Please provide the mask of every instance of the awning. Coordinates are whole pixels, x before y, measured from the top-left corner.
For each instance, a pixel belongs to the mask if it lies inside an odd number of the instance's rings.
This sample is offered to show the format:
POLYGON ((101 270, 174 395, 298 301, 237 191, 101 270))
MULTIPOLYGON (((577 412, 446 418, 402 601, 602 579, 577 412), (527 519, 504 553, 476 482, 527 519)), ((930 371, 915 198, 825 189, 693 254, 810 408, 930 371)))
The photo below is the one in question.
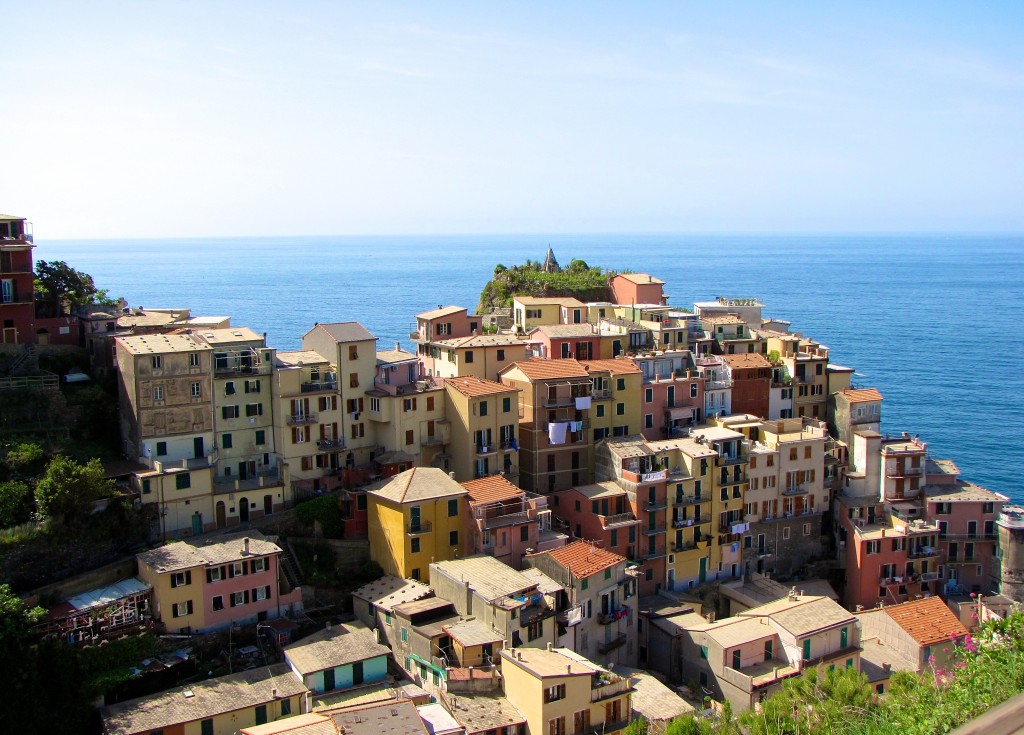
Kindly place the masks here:
POLYGON ((671 420, 688 419, 692 418, 693 414, 693 409, 689 407, 677 408, 669 409, 668 413, 671 420))

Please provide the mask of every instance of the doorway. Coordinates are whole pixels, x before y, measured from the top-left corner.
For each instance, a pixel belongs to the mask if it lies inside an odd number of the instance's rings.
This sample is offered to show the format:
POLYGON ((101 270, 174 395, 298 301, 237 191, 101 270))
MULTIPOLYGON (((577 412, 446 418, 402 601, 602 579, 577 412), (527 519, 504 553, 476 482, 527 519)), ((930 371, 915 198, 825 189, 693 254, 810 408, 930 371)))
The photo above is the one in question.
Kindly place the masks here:
POLYGON ((219 529, 226 527, 226 507, 224 501, 218 501, 215 507, 216 527, 219 529))
POLYGON ((250 521, 250 511, 249 502, 246 497, 239 498, 239 514, 240 522, 244 523, 250 521))

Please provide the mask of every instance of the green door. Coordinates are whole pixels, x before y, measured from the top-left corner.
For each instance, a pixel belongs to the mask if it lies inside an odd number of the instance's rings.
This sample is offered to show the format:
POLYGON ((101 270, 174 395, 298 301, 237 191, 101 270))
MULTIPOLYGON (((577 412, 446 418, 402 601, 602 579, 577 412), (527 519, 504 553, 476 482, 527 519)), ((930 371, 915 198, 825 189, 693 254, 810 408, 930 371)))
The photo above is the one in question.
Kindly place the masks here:
POLYGON ((201 513, 197 512, 192 515, 192 535, 200 535, 203 529, 202 518, 201 513))
POLYGON ((706 581, 707 567, 707 558, 703 556, 700 560, 699 571, 699 581, 702 585, 706 581))

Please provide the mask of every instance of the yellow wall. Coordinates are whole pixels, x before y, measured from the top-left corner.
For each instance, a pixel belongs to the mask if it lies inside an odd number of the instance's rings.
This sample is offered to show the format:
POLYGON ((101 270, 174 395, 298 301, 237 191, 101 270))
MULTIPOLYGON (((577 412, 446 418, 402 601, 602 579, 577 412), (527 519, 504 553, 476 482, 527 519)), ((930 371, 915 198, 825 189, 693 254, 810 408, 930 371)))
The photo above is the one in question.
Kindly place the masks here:
POLYGON ((205 569, 201 565, 181 572, 189 571, 191 575, 191 584, 177 587, 171 587, 172 573, 158 573, 148 565, 139 561, 139 578, 153 587, 154 616, 159 618, 170 634, 189 627, 195 630, 205 628, 202 592, 205 581, 205 569), (193 614, 182 617, 173 618, 173 605, 192 600, 193 614))
POLYGON ((406 578, 413 578, 413 569, 418 569, 420 579, 426 583, 429 579, 429 564, 461 557, 465 541, 462 514, 465 498, 461 496, 450 496, 413 503, 397 504, 368 493, 369 534, 371 557, 380 564, 386 573, 406 578), (421 528, 430 528, 413 536, 407 532, 411 517, 411 508, 415 505, 419 505, 421 528), (453 516, 448 516, 448 499, 458 499, 458 512, 453 516), (458 531, 458 544, 453 548, 449 542, 451 531, 458 531), (420 552, 412 552, 412 541, 415 537, 419 540, 420 552))
MULTIPOLYGON (((218 715, 213 718, 214 730, 214 735, 233 735, 243 728, 255 726, 255 707, 248 707, 243 709, 218 715)), ((267 713, 267 721, 271 722, 281 719, 281 700, 266 703, 267 713)), ((291 712, 286 717, 302 713, 303 697, 298 695, 288 698, 291 704, 291 712)), ((184 735, 201 735, 201 721, 198 720, 185 724, 184 729, 184 735)))

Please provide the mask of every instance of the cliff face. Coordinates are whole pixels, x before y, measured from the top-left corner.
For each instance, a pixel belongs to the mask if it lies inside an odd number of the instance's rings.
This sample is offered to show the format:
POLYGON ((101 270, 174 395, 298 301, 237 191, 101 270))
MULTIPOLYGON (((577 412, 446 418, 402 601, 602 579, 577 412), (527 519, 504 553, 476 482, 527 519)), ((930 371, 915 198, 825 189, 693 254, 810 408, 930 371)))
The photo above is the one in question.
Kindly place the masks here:
POLYGON ((496 266, 491 280, 483 287, 477 309, 478 313, 486 313, 498 308, 510 308, 515 295, 543 297, 574 297, 582 301, 610 301, 612 297, 609 281, 615 272, 589 267, 583 260, 573 260, 565 268, 559 268, 550 249, 544 264, 527 260, 526 264, 507 268, 503 265, 496 266))

